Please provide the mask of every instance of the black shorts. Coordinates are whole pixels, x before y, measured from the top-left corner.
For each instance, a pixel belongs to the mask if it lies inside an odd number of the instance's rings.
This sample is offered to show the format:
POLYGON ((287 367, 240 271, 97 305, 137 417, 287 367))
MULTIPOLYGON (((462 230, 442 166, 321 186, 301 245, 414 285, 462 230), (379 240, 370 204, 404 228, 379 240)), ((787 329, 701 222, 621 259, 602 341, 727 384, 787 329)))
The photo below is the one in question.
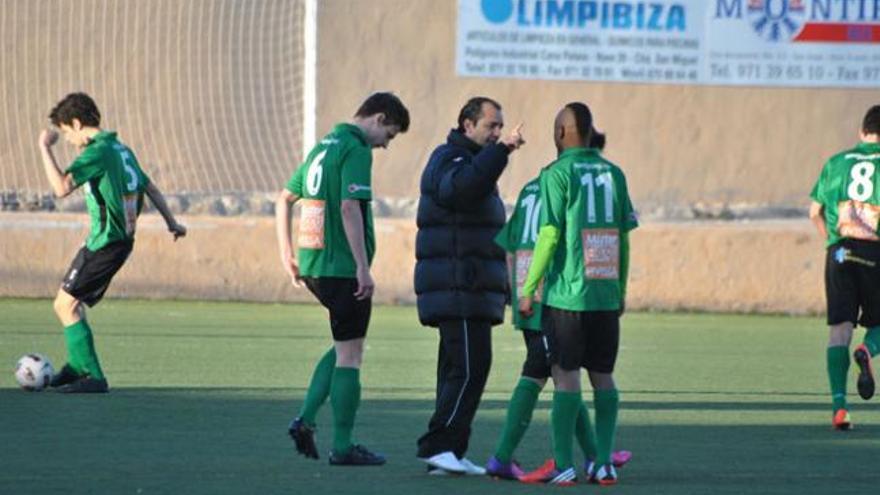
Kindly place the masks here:
POLYGON ((357 280, 353 278, 323 277, 303 277, 305 285, 317 298, 322 305, 328 309, 332 334, 334 341, 347 341, 365 337, 371 314, 371 298, 363 300, 358 300, 353 296, 358 287, 357 280))
POLYGON ((880 242, 845 239, 828 248, 826 255, 825 278, 827 309, 827 324, 832 325, 849 322, 868 328, 880 325, 880 242))
POLYGON ((521 330, 527 350, 526 360, 523 364, 521 375, 527 377, 539 380, 549 378, 551 374, 549 342, 542 331, 525 330, 521 330))
POLYGON ((122 241, 109 244, 95 251, 91 251, 85 247, 81 248, 76 255, 62 281, 62 289, 75 298, 91 307, 98 303, 103 297, 113 277, 124 264, 133 248, 133 241, 122 241))
POLYGON ((544 305, 541 324, 550 346, 550 361, 564 370, 571 371, 583 367, 590 371, 605 373, 613 373, 618 351, 620 328, 618 311, 569 311, 544 305))

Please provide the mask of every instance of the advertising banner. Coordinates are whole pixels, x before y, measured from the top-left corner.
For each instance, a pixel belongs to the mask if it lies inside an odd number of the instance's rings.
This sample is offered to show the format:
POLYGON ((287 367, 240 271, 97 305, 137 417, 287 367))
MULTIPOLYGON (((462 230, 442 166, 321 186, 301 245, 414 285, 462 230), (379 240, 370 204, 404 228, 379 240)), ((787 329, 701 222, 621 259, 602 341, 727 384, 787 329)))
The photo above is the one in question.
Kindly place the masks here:
POLYGON ((457 71, 460 76, 682 84, 880 88, 880 0, 668 0, 646 1, 592 0, 458 0, 457 71))

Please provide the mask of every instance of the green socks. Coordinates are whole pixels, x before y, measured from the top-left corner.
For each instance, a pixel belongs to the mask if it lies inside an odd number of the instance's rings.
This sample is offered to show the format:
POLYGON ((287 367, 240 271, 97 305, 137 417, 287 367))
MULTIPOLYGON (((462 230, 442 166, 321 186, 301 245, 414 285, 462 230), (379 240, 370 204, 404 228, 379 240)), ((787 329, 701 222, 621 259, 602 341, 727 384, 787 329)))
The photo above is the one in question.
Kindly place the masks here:
POLYGON ((597 455, 597 448, 594 429, 591 424, 588 411, 586 404, 582 401, 579 408, 578 415, 575 426, 575 436, 586 458, 591 460, 595 460, 597 455))
POLYGON ((880 326, 876 327, 869 328, 866 332, 863 342, 872 357, 880 354, 880 326))
POLYGON ((359 369, 355 368, 336 367, 333 373, 333 377, 330 386, 330 398, 333 411, 333 422, 334 426, 333 439, 333 449, 335 453, 342 454, 348 451, 352 444, 351 438, 356 412, 359 406, 361 394, 361 387, 359 379, 359 369))
POLYGON ((315 368, 299 415, 305 423, 311 426, 315 425, 317 413, 319 409, 324 403, 330 394, 331 384, 336 361, 335 347, 331 347, 318 362, 315 368))
POLYGON ((846 407, 846 399, 847 375, 850 364, 849 348, 845 346, 831 346, 827 348, 827 369, 832 398, 833 412, 846 407))
MULTIPOLYGON (((495 451, 495 457, 500 461, 506 463, 511 461, 513 453, 524 435, 529 425, 542 387, 531 380, 521 377, 511 397, 507 412, 506 421, 498 444, 495 451)), ((566 426, 569 422, 568 415, 572 414, 570 408, 571 395, 577 396, 578 400, 574 423, 574 435, 585 455, 589 459, 595 459, 597 455, 596 439, 586 406, 580 398, 580 394, 562 392, 561 396, 554 395, 553 423, 554 427, 554 444, 564 448, 557 457, 557 466, 572 465, 572 456, 570 442, 562 439, 572 437, 563 430, 559 432, 560 439, 558 441, 555 426, 561 420, 566 426), (563 402, 557 412, 557 401, 563 402), (563 447, 562 442, 569 447, 563 447), (566 457, 568 464, 564 464, 566 457)))
POLYGON ((521 378, 514 390, 508 406, 505 424, 494 456, 500 461, 504 463, 510 462, 514 451, 520 442, 530 423, 535 406, 541 389, 540 385, 526 378, 521 378))
POLYGON ((579 408, 583 405, 581 394, 576 392, 555 391, 553 395, 553 403, 551 415, 554 458, 557 469, 564 470, 573 466, 572 440, 575 430, 575 424, 578 417, 579 408))
POLYGON ((599 465, 607 464, 611 462, 610 458, 614 443, 618 411, 619 399, 619 394, 617 389, 611 389, 607 390, 594 390, 594 404, 596 412, 596 428, 597 454, 595 462, 599 465))
POLYGON ((68 357, 69 363, 75 372, 82 374, 87 374, 96 379, 104 379, 105 377, 102 370, 95 350, 92 332, 86 320, 81 318, 81 320, 64 328, 64 333, 68 351, 68 357))

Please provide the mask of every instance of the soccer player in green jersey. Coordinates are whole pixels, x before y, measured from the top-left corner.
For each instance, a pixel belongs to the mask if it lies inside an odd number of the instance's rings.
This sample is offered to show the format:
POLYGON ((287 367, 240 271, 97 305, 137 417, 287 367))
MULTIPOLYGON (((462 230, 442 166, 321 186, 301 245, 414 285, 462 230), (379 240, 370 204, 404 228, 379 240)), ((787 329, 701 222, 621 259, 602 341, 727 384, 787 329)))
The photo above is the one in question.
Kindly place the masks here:
POLYGON ((141 169, 132 151, 117 139, 117 133, 100 129, 100 113, 93 99, 84 93, 71 93, 59 102, 50 113, 51 123, 59 128, 65 139, 81 152, 63 173, 59 167, 51 147, 58 141, 58 132, 48 129, 41 131, 38 143, 45 173, 56 195, 62 198, 83 185, 91 224, 89 236, 70 266, 54 301, 54 311, 64 327, 69 360, 53 378, 50 385, 61 393, 106 393, 109 388, 96 352, 91 328, 85 316, 84 304, 91 307, 101 300, 113 277, 125 262, 133 248, 137 217, 141 211, 145 193, 163 217, 175 240, 186 235, 186 228, 177 222, 167 206, 162 194, 141 169))
POLYGON ((638 226, 621 168, 604 159, 596 150, 587 148, 592 130, 592 114, 584 103, 569 103, 558 113, 554 126, 555 143, 560 153, 558 159, 542 171, 540 176, 541 210, 537 244, 518 305, 521 315, 526 316, 533 314, 533 302, 539 281, 543 279, 542 301, 543 305, 542 328, 547 338, 555 390, 553 397, 552 416, 554 458, 535 471, 520 477, 522 481, 569 485, 577 480, 572 458, 572 441, 583 402, 581 395, 580 367, 586 368, 593 388, 596 413, 596 457, 587 474, 589 481, 605 485, 615 484, 618 477, 611 458, 615 434, 619 397, 612 375, 619 346, 619 318, 624 306, 629 261, 628 232, 638 226))
POLYGON ((333 446, 328 461, 334 465, 380 465, 385 463, 384 457, 352 442, 352 432, 361 394, 360 373, 364 342, 369 322, 374 282, 370 272, 375 246, 371 202, 372 148, 385 148, 398 133, 406 132, 409 126, 409 112, 398 98, 390 93, 375 93, 364 101, 350 123, 340 123, 311 150, 303 164, 299 166, 276 200, 276 230, 282 265, 295 286, 305 285, 329 312, 333 345, 317 363, 300 413, 290 424, 289 431, 298 451, 307 457, 319 459, 314 437, 317 412, 329 396, 333 410, 333 446), (297 202, 301 204, 297 243, 298 255, 294 257, 290 226, 291 207, 297 202))
POLYGON ((827 304, 827 317, 830 333, 827 351, 827 365, 832 401, 832 427, 839 430, 848 430, 852 424, 846 401, 847 373, 850 365, 849 350, 854 328, 858 323, 867 329, 863 342, 854 349, 853 357, 859 368, 857 387, 860 395, 865 401, 874 395, 875 385, 870 359, 880 353, 880 241, 877 224, 880 217, 880 104, 869 109, 863 120, 860 135, 860 143, 855 147, 835 155, 826 162, 811 193, 810 219, 826 243, 825 287, 827 304))
MULTIPOLYGON (((517 479, 524 474, 517 462, 513 460, 513 453, 528 428, 540 392, 551 375, 550 364, 547 359, 548 350, 546 338, 541 330, 541 289, 539 285, 533 307, 533 314, 526 318, 515 309, 512 315, 514 328, 522 331, 527 353, 519 381, 510 399, 504 426, 494 454, 486 463, 487 475, 503 479, 517 479)), ((528 182, 520 192, 512 215, 495 240, 508 254, 508 264, 510 268, 512 301, 518 301, 530 265, 537 236, 540 211, 540 194, 539 177, 528 182)), ((586 459, 586 471, 597 456, 595 437, 586 406, 582 403, 578 414, 575 435, 586 459)), ((605 144, 605 135, 593 129, 590 147, 601 152, 605 144)), ((630 451, 617 451, 612 453, 612 463, 618 467, 624 465, 631 457, 630 451)))

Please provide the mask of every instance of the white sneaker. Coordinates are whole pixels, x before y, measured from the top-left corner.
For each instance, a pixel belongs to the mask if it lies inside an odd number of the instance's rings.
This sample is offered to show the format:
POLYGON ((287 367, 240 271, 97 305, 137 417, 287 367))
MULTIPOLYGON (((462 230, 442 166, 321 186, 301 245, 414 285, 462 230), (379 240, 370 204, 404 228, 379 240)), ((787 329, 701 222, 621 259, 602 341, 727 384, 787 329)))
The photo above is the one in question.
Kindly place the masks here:
POLYGON ((466 458, 460 458, 459 463, 465 468, 464 474, 469 475, 486 475, 486 469, 473 463, 473 462, 466 458))
POLYGON ((598 484, 605 486, 608 486, 616 484, 618 480, 618 476, 615 468, 609 463, 596 468, 594 464, 594 470, 590 473, 588 482, 598 484))
POLYGON ((451 451, 446 451, 427 458, 418 458, 422 461, 433 467, 452 473, 459 474, 463 474, 467 472, 467 468, 461 463, 451 451))

